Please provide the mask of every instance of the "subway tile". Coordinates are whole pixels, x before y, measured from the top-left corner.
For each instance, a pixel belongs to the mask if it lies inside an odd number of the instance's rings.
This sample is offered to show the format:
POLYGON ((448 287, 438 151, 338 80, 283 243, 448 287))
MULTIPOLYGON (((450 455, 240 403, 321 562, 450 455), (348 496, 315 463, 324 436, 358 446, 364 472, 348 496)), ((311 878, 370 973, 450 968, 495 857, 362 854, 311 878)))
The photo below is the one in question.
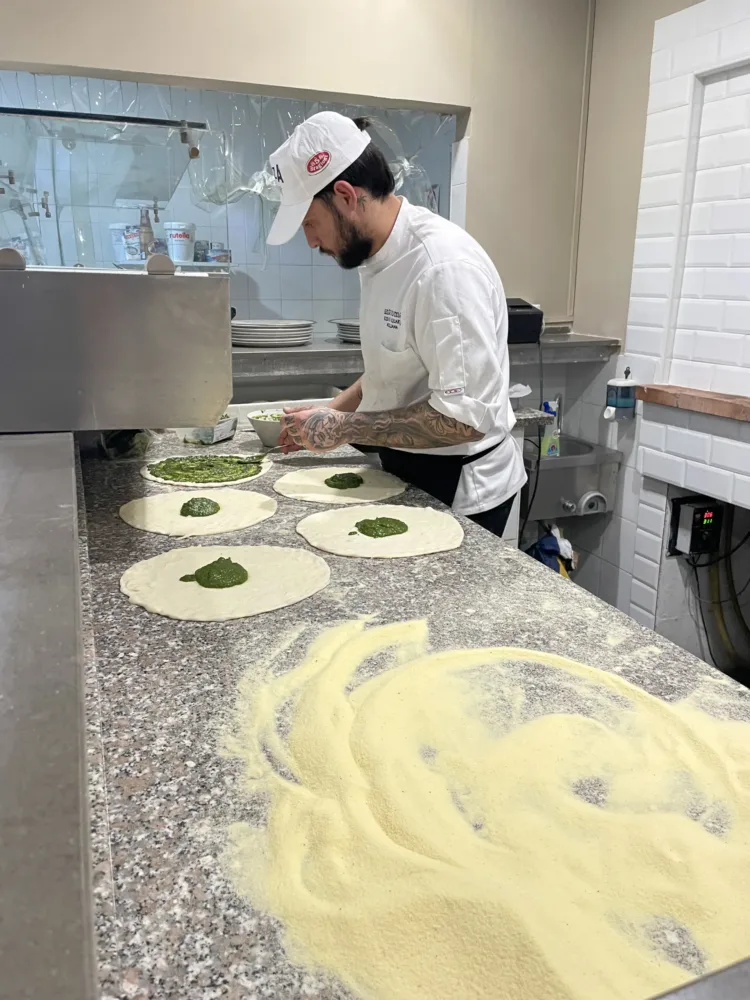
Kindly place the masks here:
POLYGON ((336 329, 331 320, 342 318, 343 308, 343 300, 313 300, 313 317, 316 323, 315 330, 319 333, 335 333, 336 329))
POLYGON ((648 448, 639 447, 639 470, 645 476, 651 477, 680 486, 684 485, 685 469, 686 461, 677 457, 665 454, 648 448))
POLYGON ((670 369, 670 383, 674 385, 707 390, 711 390, 714 373, 713 365, 689 361, 673 360, 670 369))
POLYGON ((598 595, 599 590, 601 567, 601 561, 599 557, 590 553, 580 553, 578 568, 572 575, 573 582, 594 595, 598 595))
POLYGON ((731 300, 750 300, 750 268, 728 267, 721 268, 709 268, 705 270, 704 285, 704 295, 708 298, 717 298, 731 300))
POLYGON ((671 74, 671 50, 666 48, 653 53, 650 74, 650 80, 653 85, 665 80, 668 80, 671 74))
MULTIPOLYGON (((713 202, 711 213, 711 230, 715 233, 747 233, 750 229, 750 199, 738 199, 725 202, 713 202)), ((747 150, 750 155, 750 142, 747 150)))
POLYGON ((687 461, 684 483, 684 488, 718 499, 730 501, 733 488, 733 477, 731 473, 720 470, 707 465, 687 461))
POLYGON ((726 73, 709 79, 704 85, 704 102, 709 103, 726 98, 728 95, 728 83, 726 73))
POLYGON ((640 421, 640 432, 639 441, 640 445, 660 451, 664 451, 666 446, 666 428, 663 424, 653 423, 645 419, 640 421))
POLYGON ((686 40, 675 45, 672 50, 672 76, 703 73, 715 69, 718 61, 720 42, 720 34, 717 30, 709 34, 704 34, 686 40))
POLYGON ((699 34, 715 30, 719 30, 747 19, 749 15, 747 4, 747 0, 708 0, 698 5, 695 10, 696 22, 696 33, 699 34))
MULTIPOLYGON (((750 234, 746 234, 731 236, 731 250, 730 259, 724 263, 730 263, 734 266, 750 266, 750 234)), ((750 169, 747 176, 750 177, 750 169)), ((720 238, 725 240, 725 237, 720 238)))
MULTIPOLYGON (((639 203, 640 208, 648 208, 660 206, 671 206, 680 204, 683 193, 684 178, 682 173, 674 173, 648 177, 644 177, 641 184, 639 203)), ((741 171, 737 179, 737 188, 739 193, 741 171)))
POLYGON ((719 301, 687 300, 682 300, 679 305, 678 316, 678 325, 681 329, 704 330, 719 330, 723 329, 724 313, 724 303, 719 301))
MULTIPOLYGON (((727 74, 727 95, 730 96, 737 94, 746 94, 750 93, 750 73, 745 65, 727 74)), ((739 3, 745 4, 747 0, 734 0, 739 3)))
POLYGON ((745 475, 750 475, 750 444, 715 436, 712 441, 710 456, 711 465, 745 475))
POLYGON ((693 354, 695 334, 694 331, 676 330, 673 349, 673 358, 687 360, 692 360, 693 354))
POLYGON ((750 332, 750 302, 728 302, 725 308, 723 328, 728 331, 736 332, 745 334, 750 332))
POLYGON ((649 355, 659 358, 663 355, 666 342, 666 330, 652 327, 645 328, 628 324, 626 336, 626 349, 638 354, 649 355))
POLYGON ((743 21, 721 31, 720 42, 720 59, 726 63, 741 58, 745 60, 750 49, 750 20, 743 21))
POLYGON ((631 287, 631 296, 653 296, 666 297, 671 293, 672 275, 672 268, 666 268, 656 269, 652 268, 636 268, 633 272, 631 287))
POLYGON ((600 570, 599 598, 614 607, 627 611, 630 603, 630 591, 632 580, 632 575, 615 566, 602 560, 600 570))
POLYGON ((746 439, 750 441, 750 425, 744 422, 702 413, 689 412, 689 425, 691 429, 704 434, 736 440, 745 440, 743 432, 748 434, 746 439))
POLYGON ((750 158, 750 128, 720 135, 705 137, 700 141, 697 160, 697 168, 701 170, 706 168, 727 166, 747 163, 750 158))
POLYGON ((641 502, 657 508, 662 511, 666 511, 668 492, 668 487, 666 483, 654 478, 644 476, 642 482, 640 498, 641 502))
POLYGON ((681 294, 681 298, 701 298, 704 294, 704 287, 706 271, 704 268, 686 267, 683 272, 681 294))
POLYGON ((281 297, 283 301, 296 300, 310 300, 313 296, 313 267, 309 265, 287 265, 283 264, 279 266, 280 278, 281 297))
POLYGON ((627 354, 621 355, 618 364, 618 377, 623 377, 625 368, 628 367, 631 369, 631 377, 636 381, 642 384, 649 384, 655 382, 659 362, 656 358, 642 356, 632 352, 628 352, 627 354))
POLYGON ((652 83, 649 94, 648 113, 660 112, 690 104, 694 79, 692 73, 677 77, 673 76, 660 82, 652 83))
POLYGON ((732 498, 732 502, 736 505, 746 508, 750 508, 750 477, 735 475, 734 480, 734 486, 732 498))
POLYGON ((701 124, 701 135, 705 136, 713 134, 723 133, 737 129, 741 129, 750 126, 750 107, 747 96, 736 96, 704 105, 701 124))
POLYGON ((739 164, 733 166, 699 170, 696 176, 694 193, 695 201, 710 201, 739 198, 741 193, 742 175, 742 168, 739 164))
POLYGON ((600 549, 601 557, 608 563, 616 566, 628 573, 632 573, 636 526, 634 522, 618 516, 613 516, 603 535, 600 549))
POLYGON ((657 20, 654 29, 653 48, 655 52, 664 48, 674 48, 677 44, 694 37, 697 32, 697 20, 696 11, 692 8, 687 8, 671 15, 657 20))
POLYGON ((625 519, 635 523, 637 520, 642 478, 640 474, 634 467, 625 467, 621 468, 618 484, 617 505, 617 512, 625 519))
POLYGON ((688 230, 690 235, 703 234, 708 234, 712 232, 711 220, 713 203, 700 203, 694 202, 690 211, 689 225, 688 230))
MULTIPOLYGON (((674 239, 670 237, 662 237, 650 238, 645 237, 636 239, 634 255, 634 267, 671 267, 674 261, 674 257, 676 244, 674 239)), ((729 263, 723 259, 715 263, 729 263)))
POLYGON ((663 533, 664 519, 664 513, 649 505, 640 503, 638 513, 637 527, 650 533, 661 537, 663 533))
POLYGON ((742 363, 743 350, 747 339, 747 335, 738 334, 696 333, 695 338, 693 356, 693 360, 726 365, 738 365, 742 363))
POLYGON ((630 617, 640 624, 652 630, 653 630, 655 622, 655 617, 653 613, 650 613, 631 602, 629 613, 630 617))
POLYGON ((688 153, 688 144, 687 139, 680 139, 676 141, 659 143, 645 147, 643 157, 642 176, 647 177, 684 171, 688 153))
POLYGON ((689 427, 688 411, 678 409, 673 407, 650 403, 645 403, 642 415, 645 421, 660 423, 668 426, 679 427, 689 427))
POLYGON ((661 559, 662 549, 662 540, 661 536, 654 535, 642 529, 637 528, 635 534, 635 543, 634 548, 635 554, 639 555, 654 562, 659 563, 661 559))
POLYGON ((722 235, 718 236, 708 235, 692 235, 688 241, 686 251, 686 266, 725 266, 733 261, 733 256, 736 251, 733 241, 737 239, 736 237, 722 235))
POLYGON ((652 615, 654 615, 656 610, 656 604, 657 592, 655 588, 651 587, 634 577, 632 582, 631 595, 631 599, 632 603, 652 615))
POLYGON ((662 328, 666 323, 668 312, 668 298, 631 298, 628 323, 637 326, 662 328))
POLYGON ((669 207, 649 208, 639 208, 637 219, 636 237, 661 237, 670 236, 675 237, 679 234, 680 222, 680 209, 678 205, 669 207))
POLYGON ((666 450, 671 454, 675 454, 681 457, 708 463, 711 449, 711 440, 710 436, 687 429, 675 427, 667 427, 666 450))
POLYGON ((659 573, 660 566, 658 562, 655 562, 640 555, 635 555, 633 562, 633 576, 640 581, 655 589, 658 587, 659 573))
POLYGON ((715 365, 713 368, 711 384, 707 387, 715 391, 735 395, 750 396, 750 368, 742 367, 715 365))
POLYGON ((361 284, 360 283, 360 274, 358 269, 342 270, 343 294, 345 299, 351 299, 359 301, 361 284))

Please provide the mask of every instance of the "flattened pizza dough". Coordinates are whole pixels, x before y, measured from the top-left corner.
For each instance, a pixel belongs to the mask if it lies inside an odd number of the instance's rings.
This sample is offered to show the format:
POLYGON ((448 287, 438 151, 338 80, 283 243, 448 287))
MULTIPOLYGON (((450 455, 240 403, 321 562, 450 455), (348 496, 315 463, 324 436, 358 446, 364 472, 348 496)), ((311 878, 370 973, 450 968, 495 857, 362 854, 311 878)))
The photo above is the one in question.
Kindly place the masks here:
POLYGON ((210 500, 220 505, 218 512, 205 516, 185 516, 181 514, 182 507, 192 499, 202 497, 199 489, 191 493, 177 491, 139 498, 131 501, 120 508, 120 517, 128 524, 141 530, 177 537, 193 537, 224 533, 244 529, 268 519, 277 511, 276 499, 252 491, 227 488, 211 490, 210 500))
POLYGON ((274 489, 283 496, 308 502, 339 505, 372 503, 392 498, 405 492, 406 485, 402 480, 381 470, 366 466, 336 466, 299 470, 285 474, 274 483, 274 489), (354 474, 359 476, 365 481, 360 486, 348 489, 338 489, 327 486, 324 480, 344 474, 354 474))
MULTIPOLYGON (((141 468, 140 473, 143 478, 160 484, 183 488, 199 488, 212 489, 233 486, 255 480, 268 471, 273 464, 268 457, 263 456, 260 462, 260 472, 237 479, 214 482, 189 482, 177 480, 160 478, 149 471, 149 466, 170 460, 191 458, 200 456, 193 456, 179 455, 156 459, 141 468)), ((246 458, 251 456, 240 456, 224 454, 218 454, 204 457, 219 458, 235 458, 239 457, 246 458)))
POLYGON ((198 621, 222 621, 252 616, 294 604, 316 593, 329 583, 330 570, 324 559, 303 549, 271 546, 226 546, 194 546, 175 549, 135 564, 122 575, 120 586, 122 592, 134 603, 151 612, 179 620, 198 621), (222 589, 210 589, 193 582, 184 582, 180 579, 220 558, 227 558, 242 566, 248 573, 248 580, 242 584, 222 589))
POLYGON ((454 549, 462 544, 464 533, 460 524, 451 514, 430 508, 393 505, 370 505, 352 509, 342 508, 312 514, 298 523, 297 530, 313 547, 338 555, 373 558, 397 558, 421 555, 454 549), (408 529, 405 533, 373 538, 356 529, 357 522, 378 518, 393 518, 406 524, 408 529))

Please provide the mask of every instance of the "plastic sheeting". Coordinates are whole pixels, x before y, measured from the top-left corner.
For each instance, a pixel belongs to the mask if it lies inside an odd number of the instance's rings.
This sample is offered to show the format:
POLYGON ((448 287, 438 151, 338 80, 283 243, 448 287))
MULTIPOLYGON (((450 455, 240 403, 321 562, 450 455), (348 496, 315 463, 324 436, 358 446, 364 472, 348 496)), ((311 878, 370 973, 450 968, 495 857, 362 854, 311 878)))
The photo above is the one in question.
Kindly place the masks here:
MULTIPOLYGON (((269 156, 291 133, 306 117, 323 110, 333 110, 352 117, 365 116, 371 121, 370 134, 387 157, 395 175, 397 190, 407 196, 412 203, 438 210, 438 193, 428 170, 429 151, 436 139, 455 132, 454 116, 408 110, 386 110, 367 107, 173 87, 144 83, 0 71, 0 105, 47 111, 69 111, 108 115, 123 115, 203 122, 209 131, 200 139, 200 156, 189 162, 188 169, 192 202, 208 212, 248 197, 257 199, 261 234, 267 232, 280 195, 267 166, 269 156)), ((85 209, 75 209, 78 248, 84 256, 87 243, 85 209)), ((79 172, 79 185, 85 183, 83 159, 72 164, 71 178, 79 172)))

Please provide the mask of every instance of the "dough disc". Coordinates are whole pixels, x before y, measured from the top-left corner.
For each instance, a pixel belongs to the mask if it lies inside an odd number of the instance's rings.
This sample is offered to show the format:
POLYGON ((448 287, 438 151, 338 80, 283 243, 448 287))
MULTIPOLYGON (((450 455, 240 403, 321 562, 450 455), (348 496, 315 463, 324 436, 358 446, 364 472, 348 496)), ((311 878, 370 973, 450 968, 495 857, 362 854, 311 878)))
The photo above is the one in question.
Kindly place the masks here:
POLYGON ((392 498, 405 492, 406 485, 402 480, 384 471, 367 466, 336 466, 334 467, 319 467, 295 471, 285 474, 274 483, 274 489, 282 495, 294 499, 317 503, 341 505, 371 503, 392 498), (327 486, 324 480, 341 473, 350 473, 360 475, 364 481, 362 485, 353 489, 338 489, 327 486))
POLYGON ((350 509, 344 508, 312 514, 298 523, 297 530, 313 547, 339 555, 374 558, 397 558, 421 555, 458 548, 462 543, 464 535, 461 525, 451 514, 430 508, 393 505, 368 505, 350 509), (396 518, 407 524, 408 532, 375 539, 360 533, 355 526, 358 521, 380 517, 396 518))
POLYGON ((132 602, 151 612, 175 619, 194 621, 220 621, 248 617, 292 605, 316 593, 329 583, 330 573, 327 563, 320 557, 303 549, 269 546, 216 546, 177 548, 135 564, 122 575, 120 589, 132 602), (180 577, 190 574, 221 557, 230 558, 247 570, 249 577, 247 583, 224 589, 208 589, 194 582, 182 582, 180 577))
POLYGON ((180 513, 182 506, 193 497, 201 497, 199 489, 191 495, 181 491, 165 493, 134 499, 120 508, 120 517, 128 524, 141 530, 177 537, 193 537, 224 533, 244 529, 266 520, 276 512, 278 502, 273 498, 247 490, 225 488, 212 489, 210 499, 219 504, 220 510, 213 515, 200 517, 184 516, 180 513))
MULTIPOLYGON (((233 486, 243 483, 254 481, 269 470, 272 464, 271 460, 266 455, 262 458, 260 471, 256 474, 239 479, 228 481, 201 483, 194 483, 160 478, 152 474, 149 470, 149 465, 154 465, 160 462, 175 459, 195 457, 190 455, 178 455, 155 459, 142 467, 140 471, 141 476, 147 480, 161 484, 179 488, 205 488, 209 489, 233 486)), ((214 455, 206 456, 219 458, 230 457, 239 457, 223 453, 214 455)))

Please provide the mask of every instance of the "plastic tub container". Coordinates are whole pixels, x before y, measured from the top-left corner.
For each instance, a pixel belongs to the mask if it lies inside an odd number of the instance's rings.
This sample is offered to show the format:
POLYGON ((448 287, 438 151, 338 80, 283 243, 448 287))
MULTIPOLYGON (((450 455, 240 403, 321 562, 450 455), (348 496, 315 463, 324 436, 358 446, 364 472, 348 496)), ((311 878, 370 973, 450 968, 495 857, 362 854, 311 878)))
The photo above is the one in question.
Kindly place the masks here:
POLYGON ((125 263, 129 261, 141 259, 140 240, 140 226, 124 223, 111 223, 109 228, 113 252, 113 262, 118 263, 125 263))
POLYGON ((169 255, 174 262, 192 262, 194 258, 195 232, 196 227, 194 223, 173 222, 164 224, 164 229, 167 242, 167 247, 169 255))

